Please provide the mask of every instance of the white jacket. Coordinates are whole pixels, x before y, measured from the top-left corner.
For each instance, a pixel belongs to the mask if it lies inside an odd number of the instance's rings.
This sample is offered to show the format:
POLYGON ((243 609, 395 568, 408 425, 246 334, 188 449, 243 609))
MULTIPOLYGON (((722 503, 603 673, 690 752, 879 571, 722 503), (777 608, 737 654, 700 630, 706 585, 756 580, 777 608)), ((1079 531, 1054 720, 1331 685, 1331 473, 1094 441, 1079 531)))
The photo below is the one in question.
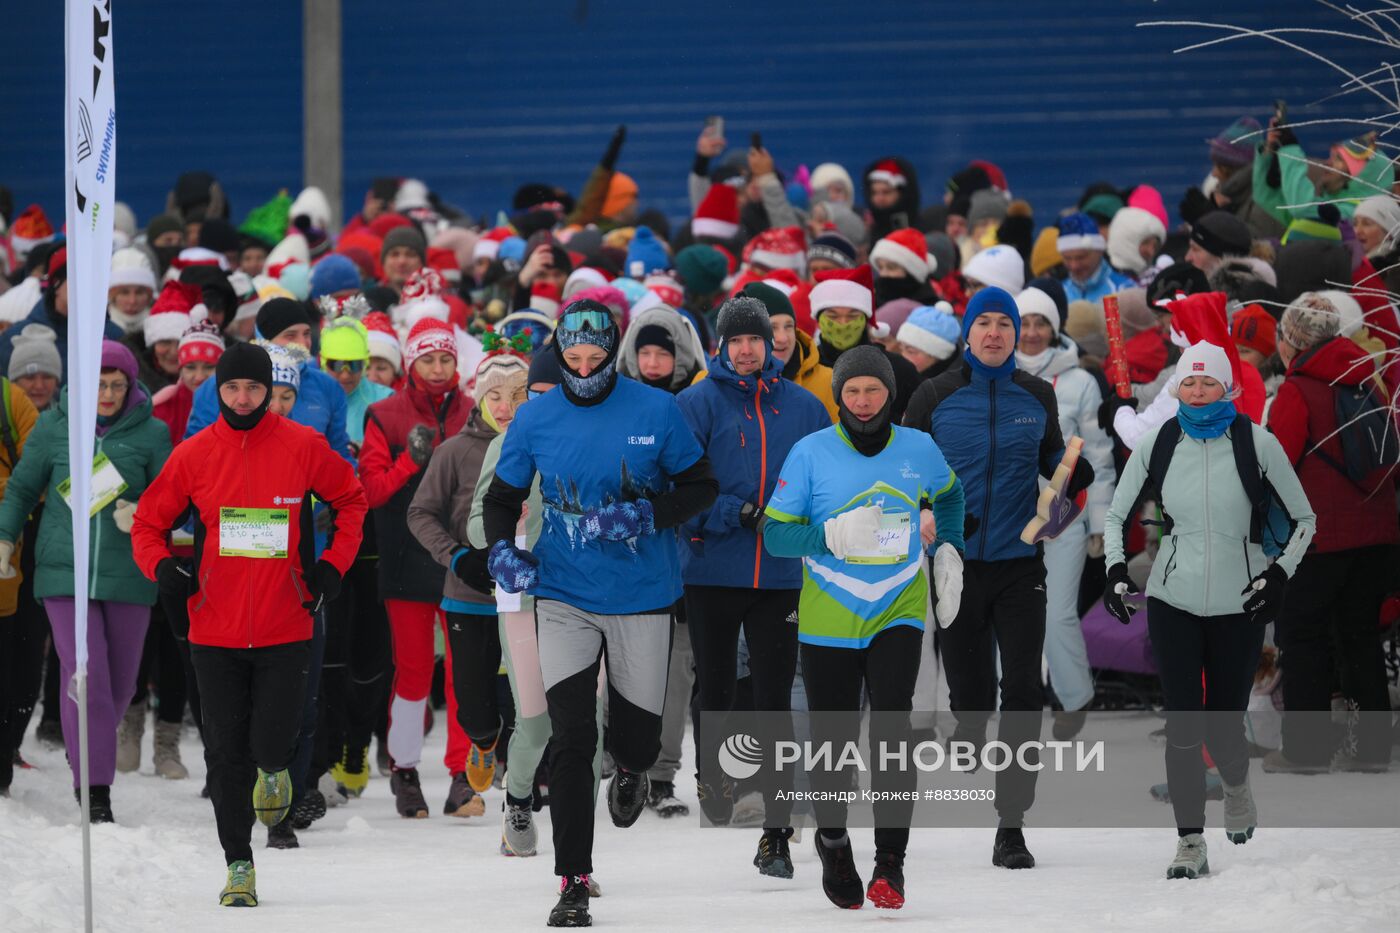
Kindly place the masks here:
POLYGON ((1085 510, 1091 534, 1102 534, 1107 511, 1115 492, 1115 470, 1111 438, 1098 426, 1097 412, 1103 400, 1099 384, 1090 373, 1079 367, 1078 348, 1070 338, 1061 336, 1059 344, 1032 358, 1017 352, 1017 367, 1051 383, 1055 391, 1060 429, 1066 442, 1075 434, 1084 439, 1082 454, 1094 470, 1095 478, 1087 492, 1085 510))
POLYGON ((1135 450, 1144 435, 1165 423, 1176 415, 1179 405, 1178 400, 1169 393, 1178 381, 1174 373, 1163 384, 1149 405, 1139 413, 1127 407, 1121 407, 1115 412, 1113 425, 1114 431, 1125 446, 1130 450, 1135 450))

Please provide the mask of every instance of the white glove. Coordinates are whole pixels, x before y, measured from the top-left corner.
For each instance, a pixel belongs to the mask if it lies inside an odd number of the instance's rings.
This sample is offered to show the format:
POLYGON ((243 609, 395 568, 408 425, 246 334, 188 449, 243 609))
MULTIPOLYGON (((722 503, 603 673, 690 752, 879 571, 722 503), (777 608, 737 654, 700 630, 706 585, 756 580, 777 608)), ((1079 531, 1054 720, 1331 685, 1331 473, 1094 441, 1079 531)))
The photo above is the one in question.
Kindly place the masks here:
POLYGON ((932 558, 932 570, 936 599, 935 615, 941 628, 947 628, 954 620, 959 612, 963 585, 963 557, 951 544, 944 543, 937 548, 932 558))
POLYGON ((119 530, 130 535, 133 524, 134 516, 137 509, 137 503, 117 498, 113 515, 114 522, 119 530))
POLYGON ((11 566, 11 559, 16 546, 13 542, 0 541, 0 579, 11 579, 15 576, 16 572, 15 568, 11 566))
POLYGON ((838 560, 845 560, 848 554, 857 549, 872 552, 878 547, 878 533, 881 527, 882 509, 878 506, 861 506, 826 520, 824 524, 825 540, 827 547, 838 560))

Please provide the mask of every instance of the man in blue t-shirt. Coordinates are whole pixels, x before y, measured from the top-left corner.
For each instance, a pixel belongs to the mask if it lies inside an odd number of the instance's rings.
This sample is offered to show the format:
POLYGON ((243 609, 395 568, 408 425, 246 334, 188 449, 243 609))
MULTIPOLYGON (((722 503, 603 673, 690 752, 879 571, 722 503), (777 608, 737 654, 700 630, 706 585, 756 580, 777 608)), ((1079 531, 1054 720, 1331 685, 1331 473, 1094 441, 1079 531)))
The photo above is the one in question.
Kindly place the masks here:
POLYGON ((503 591, 534 594, 541 668, 552 727, 550 781, 555 870, 564 880, 549 925, 587 925, 593 832, 593 757, 597 740, 594 698, 601 656, 607 651, 611 751, 618 766, 608 790, 608 807, 616 826, 632 826, 648 797, 647 773, 659 753, 674 604, 682 594, 676 527, 714 503, 718 489, 707 460, 672 395, 619 376, 615 367, 621 337, 607 307, 585 299, 567 307, 555 332, 554 350, 561 363, 562 385, 521 408, 504 440, 494 479, 483 503, 487 551, 462 558, 481 561, 503 591), (543 498, 542 532, 533 552, 515 546, 515 528, 537 473, 543 498))

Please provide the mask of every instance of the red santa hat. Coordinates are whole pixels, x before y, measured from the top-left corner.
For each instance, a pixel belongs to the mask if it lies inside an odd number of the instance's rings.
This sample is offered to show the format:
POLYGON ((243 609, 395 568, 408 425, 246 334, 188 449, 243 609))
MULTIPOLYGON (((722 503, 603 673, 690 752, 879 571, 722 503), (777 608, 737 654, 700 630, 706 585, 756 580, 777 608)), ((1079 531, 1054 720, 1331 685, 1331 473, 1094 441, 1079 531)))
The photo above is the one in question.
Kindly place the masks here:
POLYGON ((157 342, 167 340, 178 341, 191 326, 193 316, 197 309, 201 318, 208 316, 204 306, 202 289, 197 285, 176 281, 167 282, 157 297, 150 313, 143 323, 143 336, 147 347, 153 346, 157 342))
POLYGON ((455 334, 451 326, 444 321, 429 317, 421 320, 414 324, 403 344, 403 361, 405 366, 411 367, 418 358, 430 352, 447 352, 456 360, 458 356, 458 351, 455 334))
POLYGON ((876 243, 869 255, 870 262, 882 259, 895 263, 909 272, 910 276, 920 281, 926 281, 934 270, 937 262, 928 255, 926 239, 922 233, 912 228, 904 228, 893 232, 876 243))
POLYGON ((707 236, 728 240, 734 237, 739 229, 739 207, 737 190, 729 184, 712 184, 699 205, 691 222, 691 232, 695 237, 707 236))
POLYGON ((369 355, 373 358, 380 358, 391 363, 396 373, 402 373, 403 361, 401 345, 388 315, 382 312, 371 312, 364 317, 363 322, 368 332, 369 355))
POLYGON ((790 269, 800 274, 805 270, 806 248, 805 236, 799 226, 771 228, 762 232, 749 241, 743 252, 743 260, 750 265, 761 265, 769 269, 790 269))
POLYGON ((873 318, 873 275, 869 265, 864 264, 849 270, 837 269, 815 273, 817 281, 810 293, 810 309, 814 317, 824 310, 835 307, 853 308, 864 314, 868 320, 873 318))
POLYGON ((530 307, 541 311, 552 318, 559 309, 562 299, 559 287, 554 282, 535 282, 531 289, 530 298, 530 307))
POLYGON ((884 182, 894 187, 901 188, 907 184, 907 180, 899 164, 894 159, 887 159, 879 162, 871 169, 867 176, 868 182, 884 182))
POLYGON ((429 247, 427 253, 428 267, 437 272, 443 280, 454 285, 461 281, 461 272, 456 255, 452 250, 444 247, 429 247))
POLYGON ((495 259, 498 253, 502 242, 515 234, 509 227, 495 227, 480 238, 474 247, 472 255, 473 261, 481 259, 495 259))

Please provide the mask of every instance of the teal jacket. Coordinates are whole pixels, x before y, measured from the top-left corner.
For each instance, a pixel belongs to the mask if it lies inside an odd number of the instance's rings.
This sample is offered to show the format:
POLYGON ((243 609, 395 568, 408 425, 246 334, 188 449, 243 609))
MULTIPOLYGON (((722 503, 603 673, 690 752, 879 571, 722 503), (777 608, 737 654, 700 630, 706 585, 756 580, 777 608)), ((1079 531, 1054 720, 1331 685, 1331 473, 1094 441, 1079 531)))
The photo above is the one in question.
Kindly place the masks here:
POLYGON ((394 389, 371 381, 366 377, 362 377, 360 383, 353 392, 346 396, 347 411, 346 416, 346 427, 349 440, 357 447, 363 443, 366 413, 369 406, 394 394, 394 389))
MULTIPOLYGON (((1188 613, 1203 617, 1243 613, 1243 589, 1269 564, 1260 546, 1249 541, 1251 510, 1236 465, 1229 433, 1203 442, 1182 433, 1167 473, 1160 503, 1173 520, 1172 534, 1164 536, 1148 580, 1147 594, 1188 613)), ((1251 424, 1259 466, 1297 526, 1276 563, 1291 577, 1307 550, 1316 528, 1315 514, 1280 442, 1264 428, 1251 424)), ((1131 512, 1148 474, 1148 463, 1160 427, 1147 433, 1135 448, 1120 480, 1105 521, 1105 550, 1107 567, 1124 561, 1124 524, 1137 518, 1131 512)))
MULTIPOLYGON (((46 506, 40 523, 35 556, 35 598, 74 596, 74 549, 69 508, 57 488, 70 475, 68 447, 68 396, 65 388, 58 405, 42 414, 28 439, 23 453, 0 502, 0 540, 15 542, 23 532, 23 526, 43 495, 46 506)), ((172 449, 167 425, 153 417, 150 396, 142 389, 143 397, 96 441, 94 453, 106 454, 128 485, 119 498, 135 503, 162 468, 172 449)), ((114 524, 115 502, 109 504, 90 520, 89 598, 153 606, 157 596, 157 586, 142 575, 133 561, 131 539, 114 524)))

